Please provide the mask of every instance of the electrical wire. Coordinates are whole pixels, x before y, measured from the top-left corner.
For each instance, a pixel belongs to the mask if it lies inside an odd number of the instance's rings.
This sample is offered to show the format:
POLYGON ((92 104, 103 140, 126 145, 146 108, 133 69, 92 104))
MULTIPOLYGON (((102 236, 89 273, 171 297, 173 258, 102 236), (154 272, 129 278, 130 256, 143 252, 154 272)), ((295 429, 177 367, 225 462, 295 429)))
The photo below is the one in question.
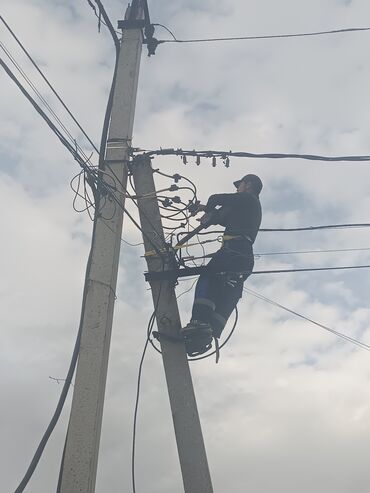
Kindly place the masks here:
POLYGON ((19 39, 6 21, 2 15, 0 15, 0 19, 22 50, 41 76, 63 107, 67 112, 82 133, 97 153, 99 153, 97 148, 86 132, 78 121, 67 106, 61 97, 47 78, 38 65, 34 60, 25 47, 19 39))
POLYGON ((348 33, 361 32, 369 31, 370 27, 357 27, 337 29, 322 31, 298 33, 270 35, 248 36, 227 37, 215 38, 186 39, 178 39, 167 27, 160 24, 155 24, 153 25, 161 26, 169 32, 173 38, 169 40, 160 40, 159 44, 168 43, 199 43, 212 42, 229 41, 252 40, 282 39, 287 38, 308 37, 328 35, 348 33))
POLYGON ((256 292, 248 288, 243 288, 244 291, 259 299, 288 312, 325 330, 367 351, 370 351, 370 346, 356 339, 335 330, 327 326, 317 322, 312 319, 301 314, 296 311, 291 309, 256 292))
POLYGON ((32 105, 41 116, 44 120, 61 142, 67 149, 71 153, 73 157, 80 165, 83 169, 88 170, 90 169, 87 161, 82 158, 78 152, 68 141, 50 119, 26 90, 20 83, 16 77, 4 61, 0 57, 0 64, 4 70, 9 76, 32 105))
POLYGON ((203 151, 187 150, 170 148, 153 150, 145 150, 136 148, 134 152, 149 156, 161 155, 166 156, 170 155, 179 156, 190 156, 202 158, 228 158, 232 157, 239 158, 250 158, 273 159, 300 159, 314 161, 339 162, 366 162, 370 161, 370 155, 358 155, 336 156, 327 156, 311 154, 283 153, 259 153, 243 152, 221 151, 213 150, 203 151))
MULTIPOLYGON (((254 258, 257 259, 261 257, 268 256, 291 255, 311 254, 330 253, 349 252, 370 251, 370 247, 366 247, 362 248, 358 248, 336 249, 309 250, 286 251, 276 252, 258 252, 254 253, 254 258)), ((204 255, 201 257, 191 257, 192 260, 194 260, 206 258, 213 254, 204 255)), ((199 244, 215 241, 219 241, 216 239, 214 240, 209 240, 205 242, 199 242, 199 244)), ((186 258, 183 259, 186 261, 186 258)))
MULTIPOLYGON (((335 224, 312 226, 305 227, 285 228, 260 228, 258 233, 273 232, 292 232, 315 231, 323 230, 346 229, 355 229, 368 228, 370 227, 370 223, 346 223, 342 224, 335 224)), ((213 230, 211 231, 201 231, 197 234, 201 236, 213 234, 224 234, 224 230, 213 230)), ((186 235, 188 232, 180 232, 179 235, 186 235)), ((219 241, 217 238, 213 241, 219 241)))
POLYGON ((293 255, 307 254, 326 253, 350 252, 369 251, 370 247, 365 247, 363 248, 349 248, 341 249, 307 250, 289 251, 273 252, 254 253, 255 258, 266 256, 293 255))
POLYGON ((4 52, 11 62, 34 92, 38 98, 49 112, 54 119, 60 126, 64 132, 67 136, 71 143, 80 153, 87 162, 92 158, 87 158, 87 156, 79 145, 76 140, 72 135, 47 101, 42 95, 17 62, 1 41, 0 42, 0 46, 4 52))
POLYGON ((337 266, 329 267, 307 268, 284 269, 270 270, 253 271, 251 275, 266 274, 270 274, 293 273, 300 272, 329 271, 361 269, 366 269, 370 268, 370 265, 354 265, 352 266, 337 266))
MULTIPOLYGON (((104 20, 104 23, 108 28, 112 37, 117 53, 118 54, 120 47, 120 42, 118 38, 115 30, 105 9, 101 0, 94 0, 98 7, 100 16, 101 14, 104 20)), ((98 16, 96 9, 91 0, 87 0, 88 3, 93 10, 96 16, 98 16)))
MULTIPOLYGON (((150 337, 155 321, 160 299, 162 290, 162 283, 160 283, 158 292, 158 296, 156 301, 154 310, 149 320, 147 328, 147 335, 139 366, 137 382, 137 387, 134 411, 133 425, 132 446, 131 467, 132 483, 133 493, 136 493, 135 466, 136 438, 137 422, 140 393, 141 380, 144 361, 148 345, 150 341, 150 337)), ((162 267, 163 271, 165 267, 164 261, 162 267)))
MULTIPOLYGON (((73 352, 70 364, 65 381, 63 385, 62 391, 57 404, 56 409, 46 430, 39 444, 28 468, 24 476, 15 491, 15 493, 22 493, 30 480, 40 460, 47 443, 59 419, 64 406, 70 385, 71 385, 79 354, 82 331, 88 288, 88 277, 89 279, 92 260, 92 247, 91 247, 87 263, 86 269, 81 311, 79 327, 73 352)), ((93 231, 93 238, 95 234, 95 225, 93 231)))

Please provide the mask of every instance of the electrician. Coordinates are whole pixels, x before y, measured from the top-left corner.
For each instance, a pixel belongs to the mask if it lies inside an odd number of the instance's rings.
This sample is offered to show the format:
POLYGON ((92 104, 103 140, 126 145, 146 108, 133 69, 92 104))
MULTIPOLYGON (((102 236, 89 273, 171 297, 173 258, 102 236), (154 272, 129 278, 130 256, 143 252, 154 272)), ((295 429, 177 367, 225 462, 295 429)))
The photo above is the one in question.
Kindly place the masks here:
POLYGON ((196 287, 191 319, 188 325, 181 330, 188 356, 198 356, 211 348, 213 337, 217 343, 229 317, 233 311, 242 295, 243 286, 244 282, 251 273, 254 265, 253 245, 261 223, 262 214, 259 196, 263 186, 260 178, 253 174, 249 174, 234 182, 236 193, 224 194, 217 194, 210 196, 206 205, 199 205, 197 213, 202 211, 206 213, 199 220, 205 228, 212 224, 218 224, 225 227, 222 247, 214 254, 205 271, 199 277, 196 287))

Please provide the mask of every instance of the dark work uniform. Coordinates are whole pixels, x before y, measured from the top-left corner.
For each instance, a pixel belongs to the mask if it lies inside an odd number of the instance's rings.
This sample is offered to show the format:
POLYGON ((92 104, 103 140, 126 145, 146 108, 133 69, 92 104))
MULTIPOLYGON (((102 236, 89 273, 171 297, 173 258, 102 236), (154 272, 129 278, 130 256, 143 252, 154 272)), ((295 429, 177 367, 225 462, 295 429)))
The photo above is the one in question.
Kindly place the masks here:
POLYGON ((212 224, 219 224, 225 227, 224 236, 236 236, 237 238, 224 241, 223 245, 220 250, 216 252, 207 266, 206 272, 199 277, 196 288, 192 314, 192 320, 197 320, 211 325, 215 337, 219 337, 227 321, 242 295, 244 281, 251 274, 254 264, 253 245, 260 226, 262 215, 260 201, 254 194, 246 192, 227 194, 217 194, 210 197, 205 208, 205 212, 212 212, 216 206, 222 206, 213 212, 212 224))

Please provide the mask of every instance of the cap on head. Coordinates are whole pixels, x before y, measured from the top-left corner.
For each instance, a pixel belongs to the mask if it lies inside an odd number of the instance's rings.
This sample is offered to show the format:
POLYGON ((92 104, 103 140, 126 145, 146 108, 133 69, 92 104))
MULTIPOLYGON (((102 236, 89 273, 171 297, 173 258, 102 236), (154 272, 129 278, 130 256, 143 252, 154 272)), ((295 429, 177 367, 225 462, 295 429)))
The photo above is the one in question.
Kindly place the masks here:
POLYGON ((252 174, 248 174, 241 178, 241 179, 234 182, 234 187, 238 188, 241 182, 250 182, 254 191, 258 197, 263 187, 263 185, 261 179, 256 175, 252 174))

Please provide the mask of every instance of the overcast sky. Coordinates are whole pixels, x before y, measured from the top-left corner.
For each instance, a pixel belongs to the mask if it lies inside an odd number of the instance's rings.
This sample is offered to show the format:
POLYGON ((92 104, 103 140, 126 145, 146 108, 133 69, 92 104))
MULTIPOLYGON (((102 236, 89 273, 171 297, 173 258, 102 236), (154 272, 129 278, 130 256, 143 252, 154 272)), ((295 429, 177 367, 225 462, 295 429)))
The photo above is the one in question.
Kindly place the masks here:
MULTIPOLYGON (((215 492, 246 493, 364 493, 369 490, 370 416, 370 354, 300 319, 245 293, 240 303, 240 322, 217 367, 212 359, 192 364, 193 378, 215 492)), ((142 148, 174 147, 259 152, 339 154, 369 154, 370 98, 369 32, 320 37, 198 44, 162 44, 154 57, 142 56, 133 145, 142 148)), ((1 347, 0 351, 2 492, 12 492, 23 475, 56 406, 62 384, 50 378, 65 378, 78 326, 85 268, 93 225, 86 214, 78 214, 72 209, 73 193, 68 184, 80 168, 5 73, 1 72, 0 126, 1 266, 1 347)), ((369 221, 369 165, 365 163, 333 163, 245 159, 232 159, 230 168, 204 160, 198 168, 192 159, 186 167, 176 158, 155 158, 153 165, 169 173, 181 172, 196 182, 202 202, 212 193, 233 191, 232 182, 249 172, 259 174, 265 184, 261 196, 264 228, 291 227, 369 221)), ((99 140, 114 62, 114 49, 107 30, 97 31, 97 20, 86 0, 1 0, 1 12, 95 142, 99 140)), ((96 493, 131 491, 130 466, 132 422, 137 372, 153 302, 143 277, 142 247, 122 245, 97 481, 96 493)), ((370 3, 365 0, 202 0, 149 1, 152 22, 167 25, 179 39, 305 32, 339 28, 370 26, 370 3)), ((369 270, 251 276, 246 286, 321 323, 370 344, 369 270)), ((138 423, 137 466, 137 492, 179 493, 183 490, 161 358, 151 349, 145 361, 138 423)), ((299 233, 260 233, 255 244, 255 253, 370 247, 367 229, 299 233)), ((290 268, 370 264, 370 250, 256 257, 255 269, 290 268)), ((70 406, 71 395, 27 491, 31 493, 55 492, 70 406)), ((2 25, 0 38, 85 149, 91 150, 2 25)), ((117 0, 104 1, 113 24, 124 15, 126 4, 117 0)), ((188 323, 193 291, 179 298, 182 323, 188 323)), ((139 243, 139 233, 125 219, 123 239, 139 243)), ((164 29, 156 28, 158 39, 172 38, 164 29)), ((192 285, 183 281, 177 289, 180 293, 192 285)))

